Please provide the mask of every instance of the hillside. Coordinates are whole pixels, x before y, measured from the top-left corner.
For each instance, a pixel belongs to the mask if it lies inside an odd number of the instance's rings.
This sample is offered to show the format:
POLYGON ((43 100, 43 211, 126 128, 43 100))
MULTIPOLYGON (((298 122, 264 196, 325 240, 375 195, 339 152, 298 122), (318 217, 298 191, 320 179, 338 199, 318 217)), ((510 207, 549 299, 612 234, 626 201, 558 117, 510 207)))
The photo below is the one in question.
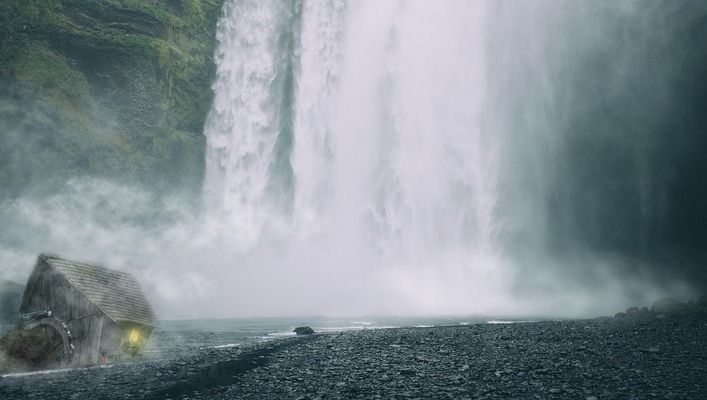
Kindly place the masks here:
POLYGON ((71 176, 84 175, 111 178, 160 189, 198 189, 203 172, 203 125, 212 97, 214 33, 223 0, 7 0, 0 3, 0 141, 0 198, 13 198, 25 193, 52 190, 71 176))

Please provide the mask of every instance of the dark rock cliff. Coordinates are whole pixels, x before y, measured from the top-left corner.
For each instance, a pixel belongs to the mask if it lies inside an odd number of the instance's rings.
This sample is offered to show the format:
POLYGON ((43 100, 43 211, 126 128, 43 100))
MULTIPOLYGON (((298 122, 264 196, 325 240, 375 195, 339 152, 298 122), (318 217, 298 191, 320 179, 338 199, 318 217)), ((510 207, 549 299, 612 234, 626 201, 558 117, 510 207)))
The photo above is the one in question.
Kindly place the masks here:
POLYGON ((0 3, 0 165, 0 199, 53 188, 72 176, 83 175, 111 178, 152 187, 158 190, 187 188, 197 191, 202 178, 204 142, 202 127, 211 102, 214 65, 215 28, 223 0, 7 0, 0 3))

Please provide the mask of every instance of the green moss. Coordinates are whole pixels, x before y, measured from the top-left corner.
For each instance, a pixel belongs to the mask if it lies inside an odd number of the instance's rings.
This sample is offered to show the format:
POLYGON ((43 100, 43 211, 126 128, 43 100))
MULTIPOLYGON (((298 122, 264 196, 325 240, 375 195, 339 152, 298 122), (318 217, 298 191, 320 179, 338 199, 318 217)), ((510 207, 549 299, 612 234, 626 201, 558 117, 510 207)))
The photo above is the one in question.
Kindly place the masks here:
POLYGON ((65 58, 53 52, 40 43, 33 43, 20 51, 14 63, 10 64, 16 79, 20 82, 26 82, 42 91, 43 96, 55 100, 58 105, 65 105, 65 111, 74 113, 77 119, 86 119, 85 110, 89 89, 89 85, 84 75, 68 64, 65 58))
POLYGON ((214 72, 213 58, 216 22, 223 0, 4 0, 0 6, 0 138, 4 143, 0 151, 0 187, 5 188, 0 197, 17 195, 30 187, 52 188, 72 176, 83 174, 123 179, 159 188, 193 187, 197 193, 203 170, 204 143, 202 129, 212 96, 210 87, 214 72))

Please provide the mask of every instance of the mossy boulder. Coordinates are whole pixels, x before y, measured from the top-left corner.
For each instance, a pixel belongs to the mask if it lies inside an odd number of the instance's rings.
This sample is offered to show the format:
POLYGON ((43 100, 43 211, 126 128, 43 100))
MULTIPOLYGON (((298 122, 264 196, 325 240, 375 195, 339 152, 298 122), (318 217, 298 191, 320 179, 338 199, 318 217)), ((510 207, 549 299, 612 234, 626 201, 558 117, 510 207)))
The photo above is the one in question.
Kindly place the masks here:
POLYGON ((12 331, 0 339, 0 372, 13 372, 53 368, 60 365, 61 357, 61 347, 60 338, 52 335, 48 331, 41 329, 34 329, 30 330, 20 330, 12 331))
POLYGON ((654 302, 651 308, 651 312, 658 314, 675 314, 684 312, 688 311, 689 306, 685 303, 670 297, 666 297, 658 300, 654 302))

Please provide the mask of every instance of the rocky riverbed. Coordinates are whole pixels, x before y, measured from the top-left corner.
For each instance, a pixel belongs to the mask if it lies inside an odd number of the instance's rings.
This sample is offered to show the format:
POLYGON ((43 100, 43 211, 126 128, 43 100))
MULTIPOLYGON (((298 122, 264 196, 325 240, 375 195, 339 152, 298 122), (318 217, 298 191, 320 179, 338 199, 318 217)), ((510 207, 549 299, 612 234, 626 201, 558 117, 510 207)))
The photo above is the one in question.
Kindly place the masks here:
POLYGON ((707 319, 702 314, 674 317, 602 318, 598 319, 508 324, 486 324, 462 326, 368 330, 280 339, 248 346, 205 350, 189 356, 167 360, 32 375, 6 376, 0 379, 0 399, 70 399, 130 398, 151 399, 183 398, 198 399, 377 399, 437 398, 468 399, 707 399, 707 319))

